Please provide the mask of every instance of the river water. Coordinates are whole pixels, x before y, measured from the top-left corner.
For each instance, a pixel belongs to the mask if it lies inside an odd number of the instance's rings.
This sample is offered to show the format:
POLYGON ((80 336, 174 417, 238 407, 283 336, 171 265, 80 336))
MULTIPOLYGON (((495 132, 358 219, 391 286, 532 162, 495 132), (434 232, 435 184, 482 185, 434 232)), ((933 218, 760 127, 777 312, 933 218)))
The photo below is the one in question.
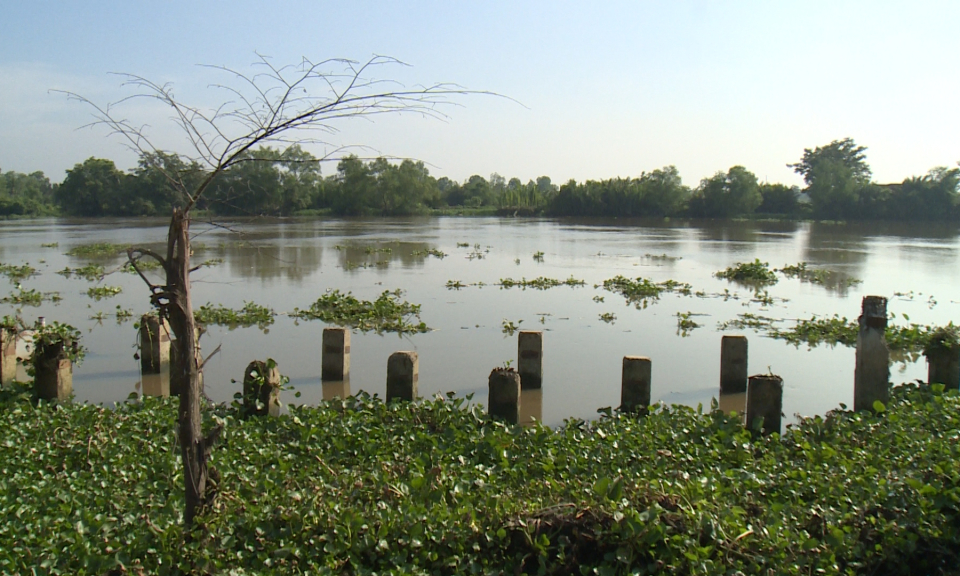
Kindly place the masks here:
MULTIPOLYGON (((205 368, 205 391, 215 401, 229 401, 237 391, 244 367, 253 359, 274 358, 301 398, 285 393, 283 402, 316 403, 325 396, 319 377, 321 321, 295 321, 283 313, 306 307, 329 289, 353 292, 358 298, 374 300, 383 290, 403 289, 403 299, 422 305, 421 317, 432 332, 405 336, 353 333, 349 392, 362 390, 384 396, 387 356, 400 349, 419 353, 419 392, 422 397, 451 391, 485 405, 487 376, 493 367, 516 362, 517 336, 503 334, 503 322, 544 332, 543 395, 524 397, 525 410, 554 425, 569 417, 590 419, 599 408, 619 405, 622 356, 638 355, 652 358, 652 400, 706 406, 718 395, 721 335, 744 334, 749 338, 749 373, 774 373, 784 377, 784 413, 821 414, 842 404, 852 405, 854 349, 843 347, 796 347, 750 331, 718 331, 718 324, 748 312, 786 320, 836 314, 856 319, 864 294, 890 297, 889 312, 922 324, 960 323, 958 229, 927 224, 838 224, 778 222, 711 222, 465 218, 344 220, 258 220, 193 224, 196 261, 222 257, 223 263, 193 273, 194 308, 208 302, 237 308, 250 300, 281 313, 268 329, 211 327, 201 342, 205 353, 222 346, 205 368), (713 276, 719 269, 757 258, 777 268, 802 261, 863 283, 825 286, 782 277, 768 292, 774 303, 755 302, 751 290, 713 276), (623 297, 594 286, 618 275, 685 282, 704 295, 666 294, 643 310, 627 305, 623 297), (542 290, 497 287, 500 278, 584 279, 585 287, 563 286, 542 290), (676 314, 689 312, 700 327, 681 334, 676 314), (423 254, 429 248, 447 253, 445 259, 423 254), (445 285, 454 280, 470 286, 454 291, 445 285), (602 313, 616 317, 611 323, 601 319, 602 313)), ((23 282, 24 288, 59 292, 63 301, 21 310, 28 323, 41 316, 80 327, 88 355, 73 374, 76 400, 113 404, 140 390, 134 323, 90 319, 99 312, 112 313, 118 305, 139 315, 149 310, 147 288, 137 276, 120 272, 108 275, 100 284, 123 287, 121 295, 96 302, 85 294, 92 283, 55 274, 59 270, 95 262, 115 268, 124 260, 79 258, 63 254, 76 245, 98 242, 162 246, 167 227, 163 220, 126 219, 90 222, 67 220, 14 221, 0 224, 0 260, 5 264, 31 263, 41 274, 23 282)), ((896 383, 926 377, 922 360, 893 362, 890 377, 896 383)), ((1 304, 0 313, 13 313, 12 304, 1 304)), ((326 395, 345 392, 327 386, 326 395)))

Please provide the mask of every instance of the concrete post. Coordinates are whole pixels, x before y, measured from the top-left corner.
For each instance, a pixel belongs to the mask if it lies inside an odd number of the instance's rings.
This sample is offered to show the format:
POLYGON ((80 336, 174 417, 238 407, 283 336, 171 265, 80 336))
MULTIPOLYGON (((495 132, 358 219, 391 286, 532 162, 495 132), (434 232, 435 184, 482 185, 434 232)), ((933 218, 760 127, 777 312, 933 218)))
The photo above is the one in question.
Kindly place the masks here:
POLYGON ((488 412, 491 417, 503 420, 510 424, 515 424, 519 423, 521 390, 521 377, 519 373, 509 368, 494 368, 490 374, 488 380, 489 391, 488 400, 488 412))
POLYGON ((392 354, 388 360, 387 369, 386 402, 396 399, 406 401, 413 401, 417 396, 419 369, 417 352, 409 351, 399 351, 392 354))
POLYGON ((321 381, 344 381, 349 378, 350 360, 350 330, 343 328, 324 328, 322 336, 322 360, 321 381))
POLYGON ((17 331, 0 328, 0 385, 6 385, 12 383, 16 378, 17 359, 16 355, 17 331))
POLYGON ((162 322, 156 315, 146 314, 141 317, 139 333, 141 378, 143 394, 154 396, 170 396, 170 331, 166 320, 162 322))
POLYGON ((632 412, 649 408, 651 395, 651 360, 645 357, 631 356, 625 356, 622 361, 621 412, 632 412))
POLYGON ((885 331, 887 324, 887 298, 877 296, 865 296, 862 301, 862 313, 859 319, 859 329, 856 348, 855 383, 854 394, 854 411, 872 410, 875 400, 886 404, 889 399, 889 352, 885 340, 885 331))
POLYGON ((748 342, 746 336, 723 336, 721 340, 720 395, 740 393, 745 393, 747 389, 748 369, 748 342))
POLYGON ((771 374, 767 375, 758 375, 749 377, 748 384, 746 412, 746 421, 747 427, 756 433, 767 435, 775 432, 780 434, 781 428, 783 381, 781 377, 771 374))
POLYGON ((350 396, 350 380, 344 380, 342 381, 323 381, 321 385, 322 387, 322 399, 326 401, 332 400, 336 398, 345 399, 350 396))
POLYGON ((542 423, 543 392, 541 388, 537 390, 521 390, 520 394, 519 413, 519 424, 526 426, 533 425, 534 421, 542 423))
POLYGON ((518 340, 518 370, 522 389, 542 389, 542 363, 543 333, 539 331, 519 331, 518 340))
POLYGON ((65 352, 63 342, 51 344, 39 344, 34 357, 34 394, 38 399, 49 400, 66 401, 72 396, 72 363, 65 352))
POLYGON ((253 361, 246 368, 243 381, 243 415, 247 417, 254 416, 278 416, 280 412, 280 374, 275 362, 270 368, 267 362, 259 361, 253 361))
POLYGON ((924 352, 928 365, 928 384, 939 383, 944 384, 947 390, 957 390, 960 386, 960 347, 944 345, 930 347, 924 352))

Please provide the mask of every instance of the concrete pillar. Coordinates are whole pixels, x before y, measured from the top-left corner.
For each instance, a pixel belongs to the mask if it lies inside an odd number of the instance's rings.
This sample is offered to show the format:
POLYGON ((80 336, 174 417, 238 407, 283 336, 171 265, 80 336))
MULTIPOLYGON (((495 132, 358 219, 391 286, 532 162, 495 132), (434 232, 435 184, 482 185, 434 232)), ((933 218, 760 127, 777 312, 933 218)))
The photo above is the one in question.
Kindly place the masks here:
POLYGON ((872 410, 875 400, 886 404, 889 400, 889 352, 885 340, 885 331, 887 324, 887 298, 877 296, 865 296, 862 301, 862 313, 859 319, 859 329, 856 347, 855 384, 854 391, 854 411, 872 410))
POLYGON ((324 328, 322 338, 322 360, 321 381, 344 381, 349 378, 350 360, 350 330, 343 328, 324 328))
POLYGON ((749 376, 748 384, 746 410, 746 426, 756 433, 765 435, 781 431, 783 379, 775 374, 749 376))
POLYGON ((17 358, 16 354, 17 334, 16 330, 0 329, 0 385, 6 385, 12 383, 16 378, 17 358))
POLYGON ((723 336, 721 340, 720 395, 740 393, 745 393, 747 389, 748 371, 748 342, 745 336, 740 335, 736 336, 723 336))
POLYGON ((488 380, 489 391, 488 400, 488 412, 491 417, 503 420, 510 424, 515 424, 519 423, 521 390, 521 377, 519 373, 509 368, 494 368, 490 374, 488 380))
POLYGON ((143 394, 154 396, 170 396, 170 332, 168 324, 154 315, 146 314, 141 317, 139 333, 141 378, 143 394))
POLYGON ((542 389, 542 361, 543 333, 539 331, 519 331, 518 338, 518 370, 522 389, 542 389))
POLYGON ((931 347, 924 352, 928 365, 928 384, 939 383, 944 384, 947 390, 955 390, 960 389, 960 347, 942 344, 931 347))
POLYGON ((526 426, 533 425, 535 421, 542 422, 543 392, 541 388, 537 390, 521 390, 520 394, 519 413, 519 424, 526 426))
POLYGON ((392 354, 388 360, 387 369, 386 402, 396 399, 406 401, 413 401, 417 396, 419 368, 418 361, 418 353, 410 351, 399 351, 392 354))
POLYGON ((63 342, 58 343, 45 345, 39 343, 34 358, 34 394, 38 399, 49 400, 66 401, 72 396, 72 363, 65 352, 63 342))
POLYGON ((734 412, 741 416, 741 420, 745 414, 746 406, 746 399, 747 395, 745 391, 744 393, 728 394, 720 394, 718 401, 718 409, 727 414, 734 412))
POLYGON ((276 364, 259 361, 253 361, 246 368, 243 381, 243 416, 278 416, 280 412, 280 374, 276 364))
POLYGON ((632 412, 649 408, 651 395, 651 360, 645 357, 633 356, 624 356, 622 363, 622 377, 620 410, 624 412, 632 412))

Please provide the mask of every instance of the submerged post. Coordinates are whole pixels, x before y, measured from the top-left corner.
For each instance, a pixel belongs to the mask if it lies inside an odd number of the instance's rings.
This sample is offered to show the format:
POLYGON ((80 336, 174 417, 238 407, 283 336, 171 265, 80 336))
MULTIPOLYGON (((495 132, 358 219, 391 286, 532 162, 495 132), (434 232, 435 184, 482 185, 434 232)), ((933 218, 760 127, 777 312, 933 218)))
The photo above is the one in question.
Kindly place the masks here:
POLYGON ((952 335, 941 333, 935 333, 924 351, 928 365, 928 384, 938 383, 943 384, 947 390, 957 390, 960 386, 960 346, 953 339, 952 335))
POLYGON ((887 298, 878 296, 865 296, 862 301, 862 313, 859 319, 859 329, 856 347, 855 382, 854 395, 854 411, 872 410, 876 400, 886 404, 889 399, 889 352, 885 340, 885 331, 887 324, 887 298))
POLYGON ((747 389, 748 371, 748 342, 746 336, 739 335, 735 336, 723 336, 721 342, 720 395, 728 394, 745 393, 747 389))
POLYGON ((520 331, 518 337, 518 371, 520 378, 521 388, 525 390, 542 388, 542 359, 543 333, 539 331, 520 331))
POLYGON ((38 341, 34 356, 34 394, 38 399, 48 400, 67 401, 72 394, 72 363, 67 353, 63 342, 58 342, 47 344, 38 341))
POLYGON ((17 359, 16 355, 17 331, 9 328, 0 328, 0 385, 8 385, 16 379, 16 375, 17 359))
POLYGON ((387 402, 396 399, 404 401, 413 401, 417 396, 419 368, 418 363, 418 353, 410 351, 399 351, 392 354, 388 359, 387 372, 386 398, 387 402))
POLYGON ((764 435, 781 432, 783 380, 781 377, 771 374, 750 376, 748 382, 746 409, 746 423, 748 428, 756 433, 764 435))
POLYGON ((281 377, 277 366, 273 361, 266 362, 255 360, 248 365, 244 373, 243 386, 243 416, 278 416, 280 412, 280 393, 281 377))
POLYGON ((142 390, 145 395, 156 396, 170 396, 170 332, 168 324, 157 316, 152 314, 146 314, 141 317, 139 333, 140 358, 142 390))
POLYGON ((496 368, 491 371, 488 380, 489 391, 488 402, 488 412, 491 417, 503 420, 510 424, 517 424, 519 420, 521 391, 521 377, 518 372, 510 368, 496 368))
POLYGON ((322 360, 321 381, 344 381, 349 379, 350 359, 350 330, 343 328, 324 328, 322 336, 322 360))
POLYGON ((651 377, 652 367, 650 358, 635 356, 624 356, 622 363, 621 403, 620 410, 624 412, 632 412, 648 408, 651 400, 651 377))

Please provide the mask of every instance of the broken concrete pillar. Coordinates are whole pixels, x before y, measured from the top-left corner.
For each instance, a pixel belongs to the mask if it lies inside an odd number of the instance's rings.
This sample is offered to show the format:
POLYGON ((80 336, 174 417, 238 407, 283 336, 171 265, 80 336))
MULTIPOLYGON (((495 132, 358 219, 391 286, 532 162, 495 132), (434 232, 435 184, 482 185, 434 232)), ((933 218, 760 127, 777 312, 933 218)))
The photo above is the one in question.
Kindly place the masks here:
POLYGON ((633 356, 624 356, 622 363, 621 401, 620 410, 624 412, 632 412, 649 408, 651 397, 651 360, 645 357, 633 356))
POLYGON ((781 432, 783 384, 783 378, 772 374, 749 376, 746 407, 746 425, 752 431, 764 435, 781 432))
POLYGON ((72 363, 67 353, 63 342, 49 344, 37 343, 33 362, 34 366, 34 394, 38 399, 47 400, 68 401, 72 395, 72 363))
POLYGON ((539 331, 519 331, 518 338, 518 372, 520 377, 522 390, 542 388, 542 365, 543 333, 539 331))
POLYGON ((386 399, 388 403, 395 399, 406 401, 413 401, 417 396, 419 370, 417 353, 410 351, 399 351, 392 354, 388 359, 387 372, 386 399))
POLYGON ((521 374, 510 368, 496 368, 490 372, 488 380, 489 391, 488 396, 488 412, 491 417, 503 420, 510 424, 518 424, 520 414, 521 382, 521 374))
POLYGON ((322 360, 321 381, 344 381, 349 379, 350 361, 350 330, 343 328, 324 328, 322 336, 322 360))
POLYGON ((720 395, 740 393, 745 393, 747 388, 748 370, 748 342, 745 336, 740 335, 736 336, 723 336, 721 340, 720 395))
POLYGON ((862 313, 859 319, 859 329, 856 346, 856 356, 854 398, 854 411, 872 410, 876 401, 886 404, 889 400, 889 351, 885 341, 885 331, 887 324, 887 298, 878 296, 865 296, 862 301, 862 313))

